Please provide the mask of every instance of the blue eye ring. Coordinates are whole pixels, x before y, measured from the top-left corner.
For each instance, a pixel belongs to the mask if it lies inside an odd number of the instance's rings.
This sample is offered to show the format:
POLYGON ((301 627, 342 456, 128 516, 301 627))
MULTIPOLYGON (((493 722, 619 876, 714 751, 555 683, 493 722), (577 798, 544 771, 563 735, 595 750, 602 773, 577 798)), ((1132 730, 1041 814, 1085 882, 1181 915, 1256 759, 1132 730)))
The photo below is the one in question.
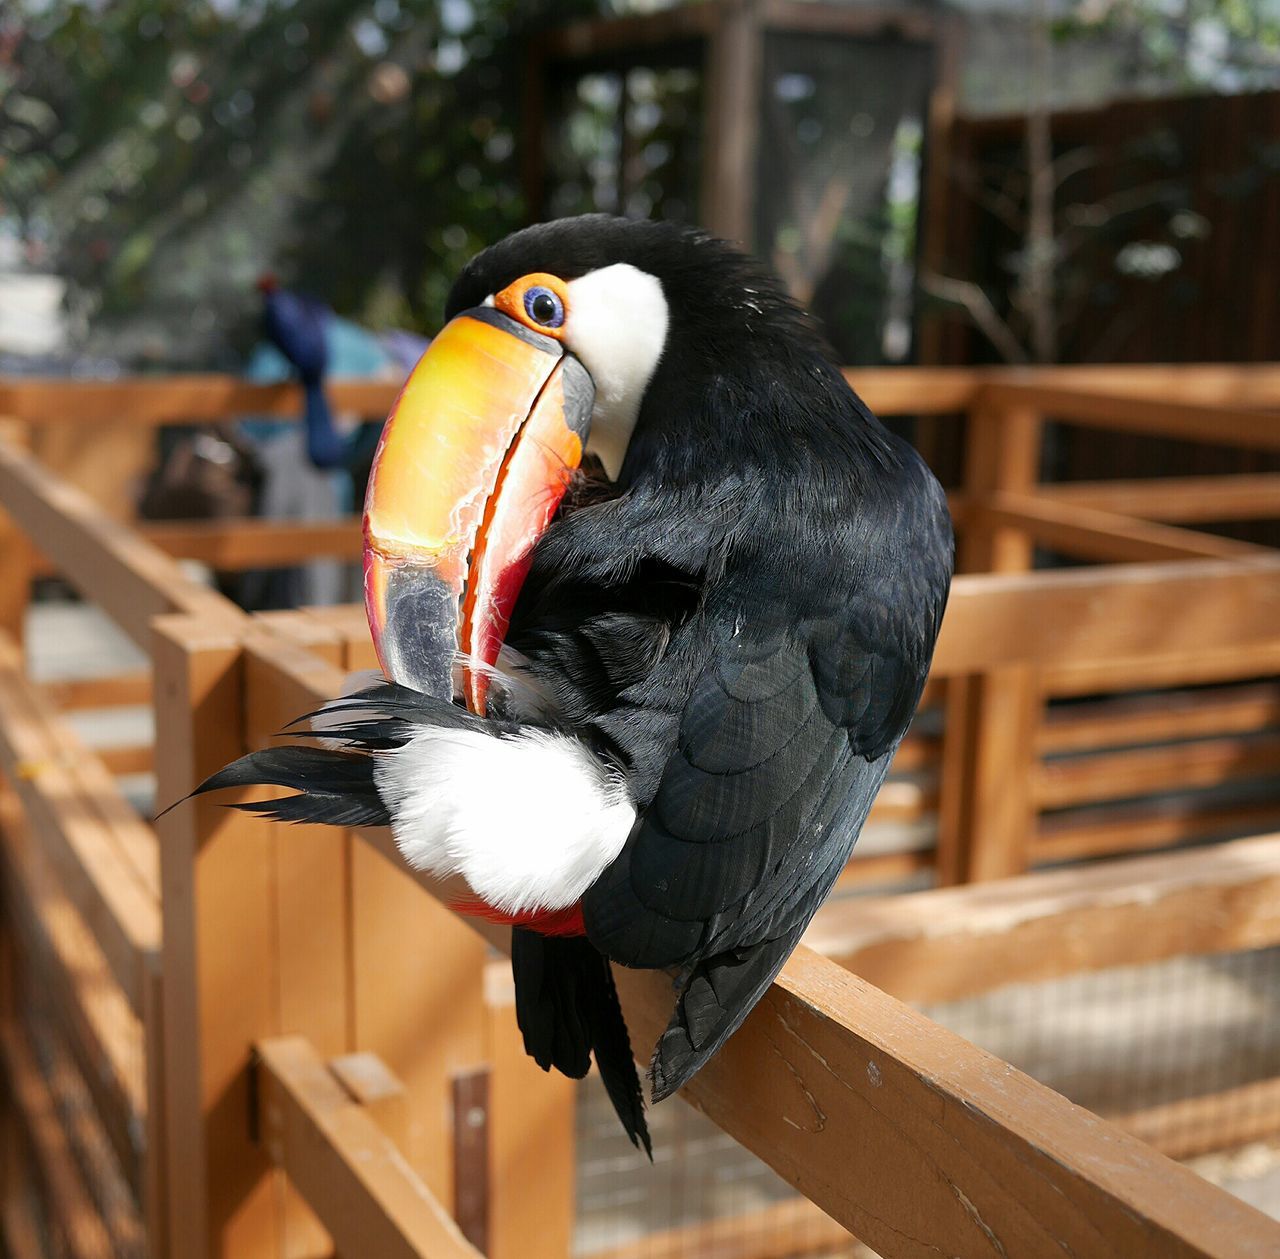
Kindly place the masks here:
POLYGON ((533 323, 546 328, 558 328, 563 325, 565 318, 564 306, 560 297, 551 289, 542 285, 530 286, 524 295, 524 306, 526 314, 533 323))

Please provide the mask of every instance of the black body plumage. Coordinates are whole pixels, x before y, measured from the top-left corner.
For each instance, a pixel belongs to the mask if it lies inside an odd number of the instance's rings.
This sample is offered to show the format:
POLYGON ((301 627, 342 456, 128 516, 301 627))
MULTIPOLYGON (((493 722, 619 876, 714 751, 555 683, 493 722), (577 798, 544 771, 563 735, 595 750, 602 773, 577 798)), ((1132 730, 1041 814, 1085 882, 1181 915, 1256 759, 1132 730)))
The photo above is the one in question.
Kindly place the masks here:
MULTIPOLYGON (((886 431, 849 388, 804 315, 755 264, 719 241, 668 225, 592 217, 529 228, 479 255, 460 276, 448 303, 450 317, 533 270, 571 278, 614 263, 626 262, 660 279, 671 314, 665 351, 644 399, 620 476, 604 499, 563 512, 539 542, 506 639, 559 708, 554 724, 584 740, 621 770, 640 816, 624 850, 583 897, 587 941, 517 940, 515 971, 521 1025, 532 1056, 574 1075, 588 1049, 616 1056, 627 1041, 603 957, 627 966, 674 968, 679 976, 675 1012, 652 1057, 653 1097, 661 1100, 686 1082, 737 1027, 774 978, 843 868, 920 696, 949 589, 953 540, 943 492, 913 449, 886 431)), ((644 1126, 613 1062, 610 1093, 633 1140, 644 1126)), ((335 811, 318 762, 307 770, 318 808, 309 818, 335 811)), ((279 766, 261 763, 257 781, 282 782, 279 766)), ((356 790, 349 808, 364 808, 368 793, 356 790)))

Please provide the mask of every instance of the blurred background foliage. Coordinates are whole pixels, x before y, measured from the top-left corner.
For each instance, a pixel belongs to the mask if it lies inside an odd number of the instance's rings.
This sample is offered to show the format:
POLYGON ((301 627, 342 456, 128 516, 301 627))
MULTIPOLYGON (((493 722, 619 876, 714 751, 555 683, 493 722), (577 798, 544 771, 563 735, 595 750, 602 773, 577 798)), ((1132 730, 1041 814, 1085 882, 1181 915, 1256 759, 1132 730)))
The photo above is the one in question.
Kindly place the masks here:
POLYGON ((20 4, 0 35, 0 193, 29 254, 42 252, 66 279, 69 310, 80 330, 111 329, 112 350, 123 357, 216 365, 237 359, 258 306, 253 280, 269 268, 369 325, 430 329, 438 319, 449 279, 477 248, 520 225, 515 126, 519 119, 522 47, 529 30, 599 8, 592 0, 310 0, 117 0, 99 5, 54 1, 20 4))
MULTIPOLYGON (((70 345, 132 366, 237 367, 255 331, 255 278, 268 269, 368 327, 435 330, 450 277, 475 250, 526 221, 517 168, 525 53, 530 33, 580 17, 667 6, 645 0, 10 0, 0 5, 0 242, 15 269, 56 275, 70 345)), ((848 361, 898 361, 911 355, 926 67, 889 61, 873 48, 838 66, 827 48, 775 43, 762 122, 767 171, 756 213, 757 247, 824 319, 848 361), (803 199, 840 184, 839 222, 814 245, 804 235, 803 199)), ((905 7, 957 11, 965 27, 958 105, 965 117, 1094 106, 1117 96, 1243 91, 1280 86, 1280 0, 905 0, 905 7), (1036 50, 1049 37, 1052 60, 1036 50)), ((697 63, 632 68, 626 81, 605 73, 553 85, 547 152, 550 214, 595 209, 696 221, 702 106, 697 63)), ((1001 315, 1038 253, 1016 237, 1001 240, 994 274, 953 273, 984 284, 1001 315)), ((1017 184, 1020 154, 1012 144, 992 178, 1017 184)), ((1110 253, 1157 236, 1124 223, 1110 253)), ((1167 207, 1169 224, 1187 223, 1185 198, 1167 207)))

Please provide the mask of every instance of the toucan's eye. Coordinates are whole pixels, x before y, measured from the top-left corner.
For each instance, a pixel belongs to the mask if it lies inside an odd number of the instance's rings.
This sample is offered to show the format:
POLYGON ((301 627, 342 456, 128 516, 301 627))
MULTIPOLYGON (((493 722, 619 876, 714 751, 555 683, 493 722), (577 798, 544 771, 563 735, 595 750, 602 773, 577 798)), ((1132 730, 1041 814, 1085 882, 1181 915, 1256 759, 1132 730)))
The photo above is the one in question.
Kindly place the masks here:
POLYGON ((536 332, 558 339, 564 339, 568 307, 568 291, 566 283, 558 277, 547 273, 536 272, 524 276, 494 295, 494 305, 498 309, 536 332))
POLYGON ((534 286, 526 291, 524 299, 525 309, 530 319, 545 327, 560 327, 564 321, 564 310, 562 302, 558 295, 545 286, 534 286))

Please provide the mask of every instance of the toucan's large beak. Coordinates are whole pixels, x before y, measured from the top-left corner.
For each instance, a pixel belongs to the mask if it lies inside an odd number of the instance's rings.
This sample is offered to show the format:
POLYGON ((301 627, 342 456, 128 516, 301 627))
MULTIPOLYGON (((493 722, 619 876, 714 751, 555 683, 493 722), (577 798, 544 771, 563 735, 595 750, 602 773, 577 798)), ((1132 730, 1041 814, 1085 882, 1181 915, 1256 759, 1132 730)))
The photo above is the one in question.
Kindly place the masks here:
MULTIPOLYGON (((497 310, 483 306, 460 314, 438 335, 411 374, 390 415, 375 456, 365 504, 365 598, 370 627, 383 671, 393 680, 438 697, 451 697, 454 650, 487 666, 495 662, 536 541, 549 524, 580 461, 594 401, 594 388, 587 370, 553 338, 535 333, 497 310)), ((465 669, 465 698, 473 711, 484 712, 488 676, 483 669, 465 669)))

